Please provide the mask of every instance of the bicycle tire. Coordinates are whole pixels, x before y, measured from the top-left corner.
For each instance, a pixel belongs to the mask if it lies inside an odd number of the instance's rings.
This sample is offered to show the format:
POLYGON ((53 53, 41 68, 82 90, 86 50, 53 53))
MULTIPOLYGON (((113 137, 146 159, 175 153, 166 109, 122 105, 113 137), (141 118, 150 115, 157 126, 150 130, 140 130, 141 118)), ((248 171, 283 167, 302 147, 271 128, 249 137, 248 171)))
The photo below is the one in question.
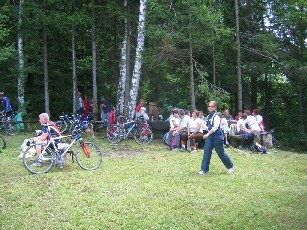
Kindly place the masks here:
POLYGON ((59 128, 61 133, 64 133, 67 129, 68 126, 66 121, 61 119, 61 120, 55 122, 55 123, 59 128))
POLYGON ((23 164, 24 166, 30 173, 35 174, 40 174, 49 172, 55 164, 56 160, 55 153, 50 147, 47 147, 42 153, 39 158, 39 163, 40 161, 41 166, 34 166, 33 164, 37 157, 36 152, 36 146, 37 145, 33 144, 28 147, 24 153, 23 158, 23 164))
POLYGON ((99 168, 102 163, 102 158, 103 158, 101 150, 100 150, 96 144, 89 142, 84 142, 85 146, 86 144, 87 149, 90 154, 91 155, 87 156, 82 147, 82 143, 79 147, 76 152, 76 155, 75 155, 77 163, 82 169, 87 170, 95 170, 99 168))
POLYGON ((0 135, 0 149, 5 149, 6 147, 6 141, 2 135, 0 135))
POLYGON ((107 130, 107 138, 110 143, 119 143, 122 139, 121 131, 120 128, 117 127, 117 125, 110 125, 112 124, 108 125, 107 130))
POLYGON ((5 130, 8 135, 13 136, 19 133, 20 129, 20 125, 16 122, 12 121, 8 122, 6 122, 5 126, 5 130))
POLYGON ((147 145, 151 142, 153 138, 153 134, 150 128, 142 128, 140 129, 136 129, 134 133, 134 138, 137 143, 141 145, 147 145))

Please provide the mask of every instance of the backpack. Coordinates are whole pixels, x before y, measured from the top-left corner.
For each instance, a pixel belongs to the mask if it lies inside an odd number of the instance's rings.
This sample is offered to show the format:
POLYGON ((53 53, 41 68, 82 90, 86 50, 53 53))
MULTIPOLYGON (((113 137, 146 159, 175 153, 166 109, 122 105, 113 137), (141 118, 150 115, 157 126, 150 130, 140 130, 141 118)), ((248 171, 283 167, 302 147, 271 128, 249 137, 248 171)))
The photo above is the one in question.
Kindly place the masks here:
POLYGON ((261 145, 258 143, 254 143, 251 148, 250 150, 258 152, 260 154, 265 154, 267 153, 267 149, 266 147, 261 145))

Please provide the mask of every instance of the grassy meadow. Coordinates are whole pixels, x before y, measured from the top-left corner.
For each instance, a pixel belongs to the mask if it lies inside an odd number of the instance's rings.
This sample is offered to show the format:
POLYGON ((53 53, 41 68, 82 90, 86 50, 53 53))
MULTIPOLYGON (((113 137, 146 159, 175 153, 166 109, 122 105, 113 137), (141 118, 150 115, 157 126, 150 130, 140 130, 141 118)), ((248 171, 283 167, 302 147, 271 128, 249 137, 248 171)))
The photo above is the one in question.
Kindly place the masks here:
POLYGON ((203 152, 199 150, 197 154, 192 155, 186 152, 168 151, 159 138, 147 146, 140 146, 131 139, 123 141, 115 146, 98 136, 89 140, 99 145, 104 154, 103 165, 97 171, 84 171, 77 164, 72 162, 61 170, 56 166, 48 174, 32 175, 24 168, 18 156, 20 151, 19 147, 25 138, 32 136, 32 134, 24 132, 12 137, 4 135, 7 141, 7 149, 0 152, 0 181, 1 185, 0 208, 0 229, 148 229, 288 229, 307 229, 307 154, 273 149, 266 156, 232 148, 226 149, 235 164, 235 173, 229 174, 214 152, 209 175, 198 175, 203 152))

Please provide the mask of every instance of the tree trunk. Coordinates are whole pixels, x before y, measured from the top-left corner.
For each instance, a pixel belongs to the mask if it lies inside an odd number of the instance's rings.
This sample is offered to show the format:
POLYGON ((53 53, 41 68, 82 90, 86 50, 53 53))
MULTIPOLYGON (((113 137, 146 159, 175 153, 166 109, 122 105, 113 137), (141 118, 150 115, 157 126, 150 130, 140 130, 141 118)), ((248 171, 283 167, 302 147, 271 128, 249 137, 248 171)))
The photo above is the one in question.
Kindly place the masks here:
POLYGON ((18 59, 19 67, 18 86, 18 111, 23 112, 25 112, 24 105, 24 84, 25 80, 24 69, 24 64, 23 45, 23 41, 21 29, 22 25, 23 12, 24 8, 24 0, 20 0, 19 3, 19 11, 18 18, 19 16, 18 25, 18 59))
POLYGON ((49 100, 48 81, 49 83, 48 68, 48 56, 47 39, 47 32, 46 25, 44 25, 43 28, 43 52, 44 70, 44 87, 45 105, 45 112, 50 115, 49 100))
POLYGON ((136 52, 135 58, 135 62, 133 74, 131 84, 130 96, 130 100, 128 103, 129 118, 133 118, 135 113, 136 101, 138 94, 141 70, 142 60, 142 52, 144 47, 145 33, 145 24, 146 4, 146 0, 140 0, 139 22, 138 27, 138 34, 136 52))
MULTIPOLYGON (((72 94, 73 106, 73 113, 76 113, 77 111, 77 99, 76 95, 77 89, 77 84, 76 67, 76 62, 75 45, 75 23, 73 20, 72 25, 72 76, 73 90, 72 94)), ((75 0, 73 0, 72 3, 72 12, 74 15, 75 9, 75 0)))
POLYGON ((236 37, 237 55, 237 75, 238 99, 238 110, 242 110, 242 85, 241 68, 241 60, 240 47, 240 43, 239 26, 239 17, 238 2, 239 1, 235 0, 235 12, 236 18, 236 37))
POLYGON ((189 55, 190 73, 190 84, 191 102, 191 109, 194 110, 196 109, 195 100, 195 86, 194 82, 193 65, 193 51, 192 42, 191 27, 189 30, 189 55))
POLYGON ((93 106, 93 111, 92 111, 96 118, 96 116, 98 111, 97 104, 97 58, 96 39, 96 28, 95 23, 96 17, 95 4, 95 0, 92 0, 92 41, 92 67, 93 81, 92 79, 93 85, 93 96, 92 100, 93 106))
POLYGON ((127 16, 128 18, 127 11, 127 4, 128 4, 127 0, 124 1, 124 6, 126 11, 125 20, 125 32, 122 44, 121 51, 120 73, 120 77, 118 86, 117 99, 117 109, 120 113, 121 115, 124 111, 125 103, 125 97, 126 79, 128 74, 127 73, 127 60, 126 62, 127 56, 127 38, 128 34, 127 23, 127 16))

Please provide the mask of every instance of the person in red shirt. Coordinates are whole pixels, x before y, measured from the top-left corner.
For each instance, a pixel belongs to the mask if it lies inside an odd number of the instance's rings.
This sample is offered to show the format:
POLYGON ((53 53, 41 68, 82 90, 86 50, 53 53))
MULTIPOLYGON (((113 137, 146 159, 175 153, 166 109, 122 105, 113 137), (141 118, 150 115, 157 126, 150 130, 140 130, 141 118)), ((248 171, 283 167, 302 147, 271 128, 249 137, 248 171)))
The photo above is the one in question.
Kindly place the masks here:
POLYGON ((143 107, 145 103, 144 99, 140 99, 140 101, 138 105, 136 106, 135 111, 136 113, 140 112, 141 107, 143 107))
POLYGON ((83 111, 83 117, 85 120, 87 116, 89 111, 90 105, 87 95, 85 95, 83 101, 84 110, 83 111))

